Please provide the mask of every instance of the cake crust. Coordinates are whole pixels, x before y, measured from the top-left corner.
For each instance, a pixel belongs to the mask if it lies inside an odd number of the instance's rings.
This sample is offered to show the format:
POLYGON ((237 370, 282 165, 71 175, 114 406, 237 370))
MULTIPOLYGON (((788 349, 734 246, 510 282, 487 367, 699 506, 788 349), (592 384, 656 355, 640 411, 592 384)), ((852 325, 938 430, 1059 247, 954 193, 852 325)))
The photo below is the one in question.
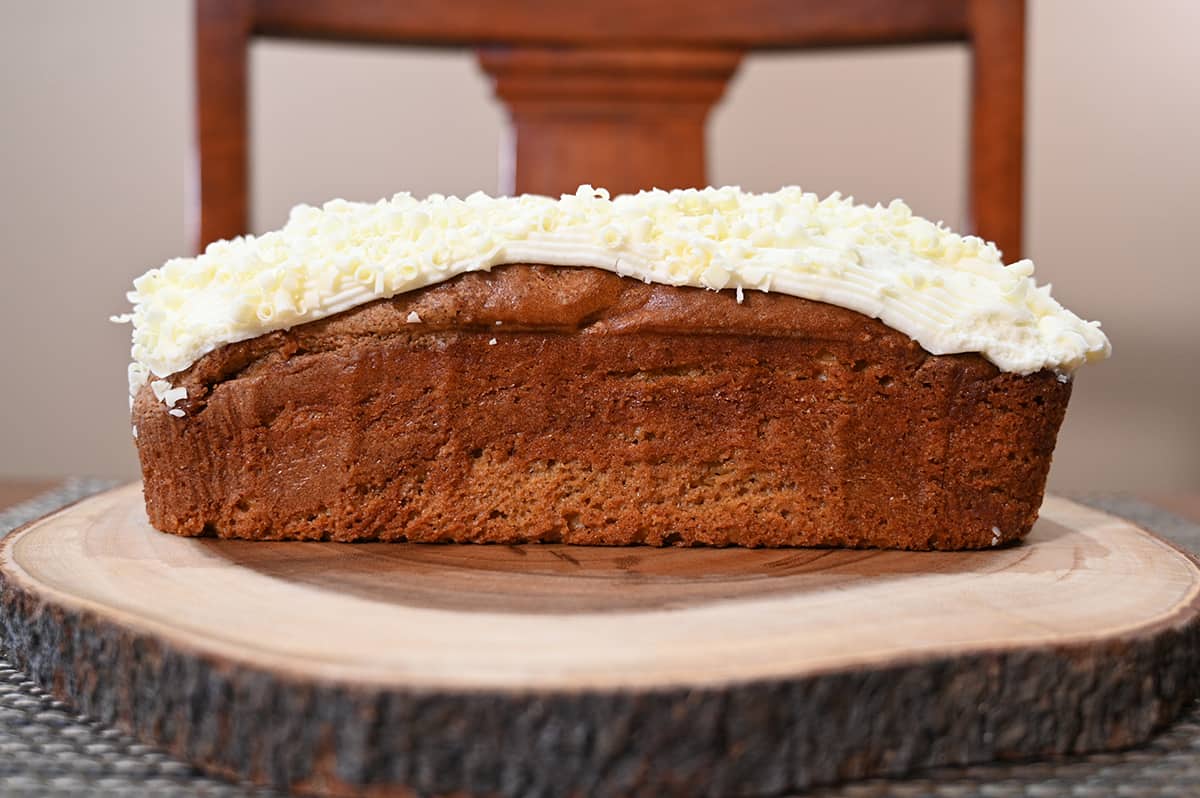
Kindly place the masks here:
POLYGON ((165 532, 235 538, 446 542, 878 547, 912 549, 978 549, 1019 540, 1033 526, 1071 386, 1047 370, 1024 376, 1001 371, 977 354, 932 356, 910 338, 855 311, 789 296, 748 291, 740 304, 732 292, 647 284, 595 269, 521 265, 473 273, 290 329, 223 346, 168 380, 188 391, 176 419, 145 385, 136 394, 133 412, 150 522, 165 532))

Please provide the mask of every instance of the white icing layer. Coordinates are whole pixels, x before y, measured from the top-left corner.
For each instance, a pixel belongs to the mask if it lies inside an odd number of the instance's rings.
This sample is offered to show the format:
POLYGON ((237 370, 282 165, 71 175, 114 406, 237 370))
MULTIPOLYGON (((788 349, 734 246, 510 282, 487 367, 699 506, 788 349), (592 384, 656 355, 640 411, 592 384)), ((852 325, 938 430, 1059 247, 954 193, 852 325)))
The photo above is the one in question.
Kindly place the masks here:
POLYGON ((134 280, 133 312, 116 320, 134 322, 130 387, 177 373, 217 347, 341 312, 371 301, 441 282, 462 273, 512 263, 597 267, 649 282, 722 289, 774 291, 834 304, 874 317, 913 338, 932 354, 978 352, 1003 370, 1025 374, 1048 368, 1066 375, 1085 362, 1106 357, 1111 349, 1097 322, 1087 322, 1065 309, 1033 281, 1033 264, 1026 260, 1005 267, 995 246, 973 236, 961 236, 914 215, 902 201, 867 207, 835 194, 823 200, 792 186, 771 194, 751 194, 735 188, 646 192, 609 199, 608 192, 583 185, 574 196, 494 198, 478 193, 463 199, 434 195, 422 201, 405 194, 371 204, 333 200, 320 208, 298 205, 281 231, 213 243, 199 257, 174 259, 134 280))

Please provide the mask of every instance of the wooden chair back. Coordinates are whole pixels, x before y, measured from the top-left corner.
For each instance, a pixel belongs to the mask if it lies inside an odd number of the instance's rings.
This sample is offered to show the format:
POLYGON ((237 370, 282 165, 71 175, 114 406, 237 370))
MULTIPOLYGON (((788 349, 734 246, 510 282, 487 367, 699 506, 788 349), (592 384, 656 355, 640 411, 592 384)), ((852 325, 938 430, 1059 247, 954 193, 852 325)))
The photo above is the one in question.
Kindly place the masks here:
POLYGON ((969 216, 971 229, 999 244, 1009 261, 1021 255, 1025 0, 578 0, 196 0, 197 203, 190 213, 196 245, 246 232, 249 222, 247 120, 248 49, 253 36, 474 48, 512 120, 510 170, 499 189, 504 193, 530 192, 556 195, 584 183, 605 186, 615 194, 651 187, 672 188, 705 185, 705 120, 746 51, 893 45, 956 41, 969 43, 971 54, 969 216))

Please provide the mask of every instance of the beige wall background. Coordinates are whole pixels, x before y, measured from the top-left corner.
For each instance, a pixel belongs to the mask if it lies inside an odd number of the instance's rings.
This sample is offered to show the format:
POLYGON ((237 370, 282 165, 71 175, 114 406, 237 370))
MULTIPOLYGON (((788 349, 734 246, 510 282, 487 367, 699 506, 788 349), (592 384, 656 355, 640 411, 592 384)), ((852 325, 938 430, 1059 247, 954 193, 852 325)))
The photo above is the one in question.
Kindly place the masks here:
MULTIPOLYGON (((124 292, 135 275, 187 250, 183 218, 190 124, 191 4, 178 0, 39 1, 0 0, 0 378, 4 383, 0 429, 0 476, 101 475, 134 478, 137 464, 128 432, 125 391, 128 330, 105 320, 126 307, 124 292)), ((1030 0, 1027 208, 1027 250, 1060 300, 1084 317, 1102 319, 1116 349, 1113 360, 1081 372, 1056 457, 1051 483, 1059 490, 1200 490, 1200 342, 1194 311, 1200 280, 1200 154, 1200 3, 1184 0, 1030 0)), ((292 203, 340 197, 372 200, 404 189, 420 194, 495 190, 505 119, 469 54, 267 42, 253 51, 254 227, 260 232, 280 225, 292 203)), ((750 57, 710 122, 712 180, 764 191, 792 182, 823 194, 836 189, 871 202, 901 195, 921 214, 959 226, 964 196, 967 57, 960 47, 750 57)))

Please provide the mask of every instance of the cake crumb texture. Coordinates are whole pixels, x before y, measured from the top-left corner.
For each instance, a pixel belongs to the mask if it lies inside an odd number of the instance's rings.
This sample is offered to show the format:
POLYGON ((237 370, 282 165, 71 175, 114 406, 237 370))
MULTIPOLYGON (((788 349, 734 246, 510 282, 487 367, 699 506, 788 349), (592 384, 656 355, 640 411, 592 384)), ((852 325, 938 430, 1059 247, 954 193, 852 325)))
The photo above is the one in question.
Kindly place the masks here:
POLYGON ((932 356, 907 336, 852 310, 780 294, 719 292, 644 283, 596 269, 515 265, 477 273, 356 308, 339 315, 222 347, 168 380, 187 392, 176 403, 187 415, 172 417, 147 383, 137 394, 133 412, 150 522, 161 530, 187 536, 285 540, 784 546, 829 546, 934 549, 983 548, 1018 540, 1035 521, 1056 437, 1072 387, 1049 370, 1025 375, 1003 372, 977 354, 932 356))

